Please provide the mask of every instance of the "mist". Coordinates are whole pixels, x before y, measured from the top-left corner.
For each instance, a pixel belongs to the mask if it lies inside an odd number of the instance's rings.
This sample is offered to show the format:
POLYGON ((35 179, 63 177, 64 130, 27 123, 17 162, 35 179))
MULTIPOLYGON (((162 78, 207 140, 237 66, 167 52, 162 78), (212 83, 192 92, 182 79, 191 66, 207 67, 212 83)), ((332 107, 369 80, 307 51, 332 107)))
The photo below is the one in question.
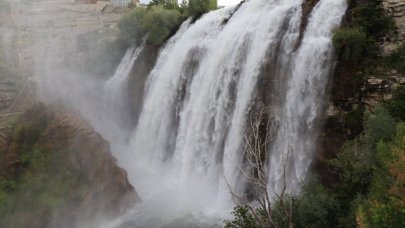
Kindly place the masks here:
MULTIPOLYGON (((2 61, 11 69, 25 72, 17 79, 22 86, 26 80, 34 83, 38 101, 48 106, 57 107, 81 118, 107 142, 118 166, 125 170, 129 182, 138 196, 130 205, 113 218, 100 212, 95 217, 79 219, 73 226, 114 228, 139 227, 222 227, 224 219, 232 219, 231 212, 236 203, 235 195, 241 195, 253 189, 247 174, 255 172, 256 167, 250 163, 245 153, 251 128, 250 117, 261 109, 266 109, 267 118, 278 126, 278 134, 266 150, 261 167, 268 174, 265 179, 266 195, 272 202, 285 191, 294 196, 299 194, 313 160, 316 141, 319 134, 318 120, 324 111, 328 80, 333 69, 332 32, 339 25, 347 7, 345 0, 321 0, 304 19, 302 8, 303 0, 285 0, 281 1, 251 0, 237 6, 240 1, 218 1, 218 5, 232 5, 204 14, 199 18, 187 19, 159 46, 148 41, 148 35, 133 38, 141 42, 127 43, 120 39, 118 24, 127 9, 117 9, 101 1, 94 4, 84 4, 67 0, 51 0, 23 1, 9 1, 10 9, 1 22, 2 61), (265 80, 281 82, 261 87, 265 80)), ((63 220, 50 224, 64 224, 63 220)), ((248 198, 255 198, 255 191, 248 198)))

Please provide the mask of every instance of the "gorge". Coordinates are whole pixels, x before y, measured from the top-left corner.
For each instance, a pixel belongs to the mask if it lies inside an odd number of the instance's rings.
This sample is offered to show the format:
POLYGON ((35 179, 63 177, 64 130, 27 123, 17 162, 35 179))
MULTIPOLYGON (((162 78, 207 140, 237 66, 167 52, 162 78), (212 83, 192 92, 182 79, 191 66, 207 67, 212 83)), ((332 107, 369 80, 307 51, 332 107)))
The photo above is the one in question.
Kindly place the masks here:
POLYGON ((333 38, 346 14, 349 2, 344 0, 247 0, 237 5, 214 10, 199 17, 185 19, 161 45, 153 44, 150 40, 151 34, 142 35, 129 45, 118 45, 114 52, 100 54, 107 57, 104 62, 91 61, 91 46, 95 45, 97 51, 101 42, 110 42, 107 36, 100 39, 94 38, 103 33, 78 34, 71 42, 67 36, 51 35, 32 48, 35 55, 34 81, 37 85, 40 100, 48 106, 58 107, 79 116, 93 128, 110 146, 112 155, 117 159, 117 165, 126 171, 128 180, 134 189, 128 186, 120 172, 119 179, 127 197, 132 194, 134 203, 124 203, 125 209, 112 219, 103 219, 94 227, 119 228, 146 227, 222 227, 225 219, 232 219, 230 212, 242 199, 253 205, 259 205, 263 188, 269 203, 277 205, 280 196, 299 197, 302 192, 316 158, 329 104, 330 93, 338 59, 333 38), (257 190, 251 180, 252 176, 262 181, 257 190), (252 161, 248 150, 260 151, 252 161), (98 75, 94 69, 109 69, 98 75))
POLYGON ((96 93, 103 90, 103 82, 99 82, 100 89, 78 88, 72 78, 55 78, 58 82, 49 81, 47 85, 52 97, 57 96, 66 103, 72 103, 112 145, 114 155, 119 159, 119 164, 128 171, 129 178, 143 200, 139 215, 135 215, 134 227, 148 227, 174 220, 179 216, 196 216, 201 213, 206 217, 232 209, 232 199, 228 187, 242 194, 247 186, 243 174, 253 168, 244 162, 244 140, 248 125, 249 116, 253 109, 262 106, 271 109, 272 117, 279 127, 277 137, 269 149, 266 164, 269 193, 272 197, 286 187, 289 193, 298 195, 300 183, 304 181, 311 162, 319 128, 318 117, 324 111, 326 99, 326 86, 333 70, 332 30, 339 25, 347 7, 345 1, 321 0, 305 18, 300 0, 274 1, 257 0, 244 2, 239 8, 231 7, 208 13, 194 23, 186 21, 160 52, 156 63, 147 79, 142 106, 137 124, 132 132, 121 133, 123 120, 118 114, 127 112, 125 97, 120 94, 129 74, 129 70, 141 50, 131 48, 123 58, 113 78, 106 82, 104 89, 108 97, 104 101, 101 94, 94 95, 94 101, 86 94, 90 90, 96 93), (258 91, 254 88, 268 76, 275 84, 268 87, 269 91, 258 91), (259 96, 261 92, 274 98, 260 101, 259 96), (271 72, 264 72, 264 64, 272 65, 271 72))

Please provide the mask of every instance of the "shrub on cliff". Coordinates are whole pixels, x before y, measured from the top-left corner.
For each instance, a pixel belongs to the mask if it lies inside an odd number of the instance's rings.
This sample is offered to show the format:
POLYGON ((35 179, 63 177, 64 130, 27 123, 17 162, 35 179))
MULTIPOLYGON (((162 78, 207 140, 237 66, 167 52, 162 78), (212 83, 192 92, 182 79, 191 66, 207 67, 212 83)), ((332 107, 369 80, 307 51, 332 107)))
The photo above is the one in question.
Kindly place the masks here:
POLYGON ((159 45, 165 41, 178 27, 182 21, 181 19, 181 15, 178 11, 174 10, 167 10, 160 7, 152 7, 145 16, 144 21, 144 27, 147 32, 148 36, 148 41, 155 45, 159 45))
POLYGON ((391 33, 395 27, 393 19, 385 13, 382 3, 382 0, 351 0, 351 4, 355 6, 349 14, 351 18, 353 24, 357 26, 361 26, 370 37, 378 38, 388 33, 391 33))
POLYGON ((188 9, 189 16, 193 16, 198 17, 205 13, 209 12, 209 11, 217 9, 217 0, 189 0, 189 4, 188 9))
POLYGON ((366 118, 364 125, 365 131, 364 138, 365 136, 365 142, 371 151, 375 151, 376 145, 381 141, 388 141, 395 135, 396 127, 396 123, 395 119, 391 116, 387 110, 382 107, 377 107, 374 111, 374 113, 367 113, 366 118))
POLYGON ((128 14, 123 17, 119 24, 121 34, 120 36, 123 41, 129 45, 138 44, 141 42, 144 36, 148 36, 147 41, 152 44, 159 46, 168 38, 172 35, 182 22, 188 17, 198 18, 203 14, 213 10, 217 9, 217 0, 198 0, 182 1, 180 5, 174 0, 154 0, 149 3, 147 8, 137 7, 128 14))
POLYGON ((405 121, 405 86, 400 86, 394 91, 393 96, 393 97, 385 106, 393 117, 397 118, 398 120, 405 121))
POLYGON ((159 6, 153 6, 148 9, 139 7, 135 8, 120 21, 119 26, 121 33, 121 37, 126 43, 131 44, 139 44, 143 38, 143 37, 147 36, 147 41, 154 45, 160 45, 174 32, 181 22, 181 14, 177 10, 173 10, 165 9, 159 6))
POLYGON ((366 49, 365 48, 367 44, 367 39, 366 35, 361 28, 344 28, 344 27, 337 30, 334 35, 333 40, 334 45, 338 51, 339 59, 346 61, 358 61, 362 58, 364 53, 366 49))
POLYGON ((405 43, 403 44, 389 56, 386 59, 387 64, 391 67, 399 71, 400 73, 405 74, 405 43))
POLYGON ((349 61, 360 61, 369 58, 374 58, 378 56, 378 48, 377 43, 380 37, 393 32, 395 28, 393 19, 385 14, 382 4, 382 0, 350 0, 349 9, 342 27, 335 32, 333 39, 335 48, 336 48, 339 54, 340 60, 349 61))
POLYGON ((224 221, 226 228, 245 228, 268 227, 272 228, 277 227, 291 227, 291 225, 298 228, 310 227, 314 228, 335 227, 337 223, 338 213, 340 206, 334 195, 331 194, 328 189, 327 189, 314 179, 312 179, 306 183, 300 196, 292 197, 287 195, 274 201, 272 205, 271 214, 271 221, 269 221, 269 217, 265 214, 265 210, 260 207, 253 209, 256 213, 252 214, 252 208, 245 206, 239 206, 235 207, 232 213, 235 219, 224 221))
POLYGON ((405 168, 405 123, 400 123, 397 127, 397 132, 395 137, 390 143, 380 142, 377 147, 377 162, 373 174, 373 181, 368 193, 367 201, 362 204, 364 223, 371 227, 405 227, 405 176, 404 172, 405 168))
POLYGON ((152 0, 148 5, 148 7, 159 6, 161 6, 166 9, 177 9, 179 8, 178 1, 176 0, 152 0))

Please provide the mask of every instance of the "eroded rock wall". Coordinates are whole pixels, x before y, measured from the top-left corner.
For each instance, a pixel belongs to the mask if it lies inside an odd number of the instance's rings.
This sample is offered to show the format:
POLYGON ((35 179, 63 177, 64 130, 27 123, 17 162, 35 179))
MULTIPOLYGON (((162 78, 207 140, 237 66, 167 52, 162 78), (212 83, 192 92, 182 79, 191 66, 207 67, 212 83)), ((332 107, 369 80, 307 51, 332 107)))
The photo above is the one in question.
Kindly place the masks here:
POLYGON ((0 193, 5 193, 9 200, 0 200, 0 227, 29 227, 37 228, 49 227, 68 228, 79 227, 100 227, 103 221, 115 218, 141 199, 128 181, 126 171, 116 165, 116 159, 110 154, 110 145, 86 123, 75 115, 61 111, 60 107, 54 108, 49 108, 39 105, 25 113, 7 128, 3 128, 0 137, 0 179, 6 183, 16 183, 11 186, 0 184, 0 193))

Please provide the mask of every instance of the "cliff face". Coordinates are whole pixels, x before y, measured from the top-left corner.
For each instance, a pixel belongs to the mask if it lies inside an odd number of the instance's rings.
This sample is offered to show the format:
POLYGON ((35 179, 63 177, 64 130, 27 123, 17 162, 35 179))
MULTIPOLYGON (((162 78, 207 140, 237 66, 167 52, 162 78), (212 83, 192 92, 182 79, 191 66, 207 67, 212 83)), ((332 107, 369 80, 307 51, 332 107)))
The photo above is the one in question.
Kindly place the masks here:
POLYGON ((397 29, 397 35, 398 36, 393 39, 389 39, 388 41, 384 42, 383 49, 383 53, 390 53, 397 48, 401 43, 405 41, 405 1, 403 0, 383 0, 383 5, 388 15, 392 17, 394 19, 397 29))
MULTIPOLYGON (((319 175, 328 183, 333 182, 332 177, 327 171, 327 160, 336 156, 341 150, 344 143, 357 137, 362 133, 363 129, 364 114, 367 112, 373 112, 375 108, 391 100, 394 91, 400 86, 405 86, 405 75, 392 62, 400 63, 403 53, 401 47, 404 43, 405 39, 405 0, 382 0, 384 14, 393 19, 396 28, 382 34, 373 34, 377 37, 371 37, 377 43, 376 48, 376 56, 368 56, 363 52, 360 60, 338 60, 335 72, 334 79, 331 83, 331 98, 325 114, 325 126, 319 141, 320 144, 317 153, 318 161, 315 165, 319 175)), ((368 15, 358 15, 350 14, 353 10, 354 5, 348 7, 349 8, 342 26, 353 25, 353 19, 359 18, 364 20, 368 15)), ((353 1, 362 4, 368 1, 353 1)))
POLYGON ((109 144, 105 141, 89 126, 75 116, 41 106, 37 107, 23 114, 13 126, 3 130, 0 151, 0 227, 99 227, 102 220, 116 217, 139 199, 134 189, 128 182, 126 172, 117 166, 115 158, 110 154, 109 144))

